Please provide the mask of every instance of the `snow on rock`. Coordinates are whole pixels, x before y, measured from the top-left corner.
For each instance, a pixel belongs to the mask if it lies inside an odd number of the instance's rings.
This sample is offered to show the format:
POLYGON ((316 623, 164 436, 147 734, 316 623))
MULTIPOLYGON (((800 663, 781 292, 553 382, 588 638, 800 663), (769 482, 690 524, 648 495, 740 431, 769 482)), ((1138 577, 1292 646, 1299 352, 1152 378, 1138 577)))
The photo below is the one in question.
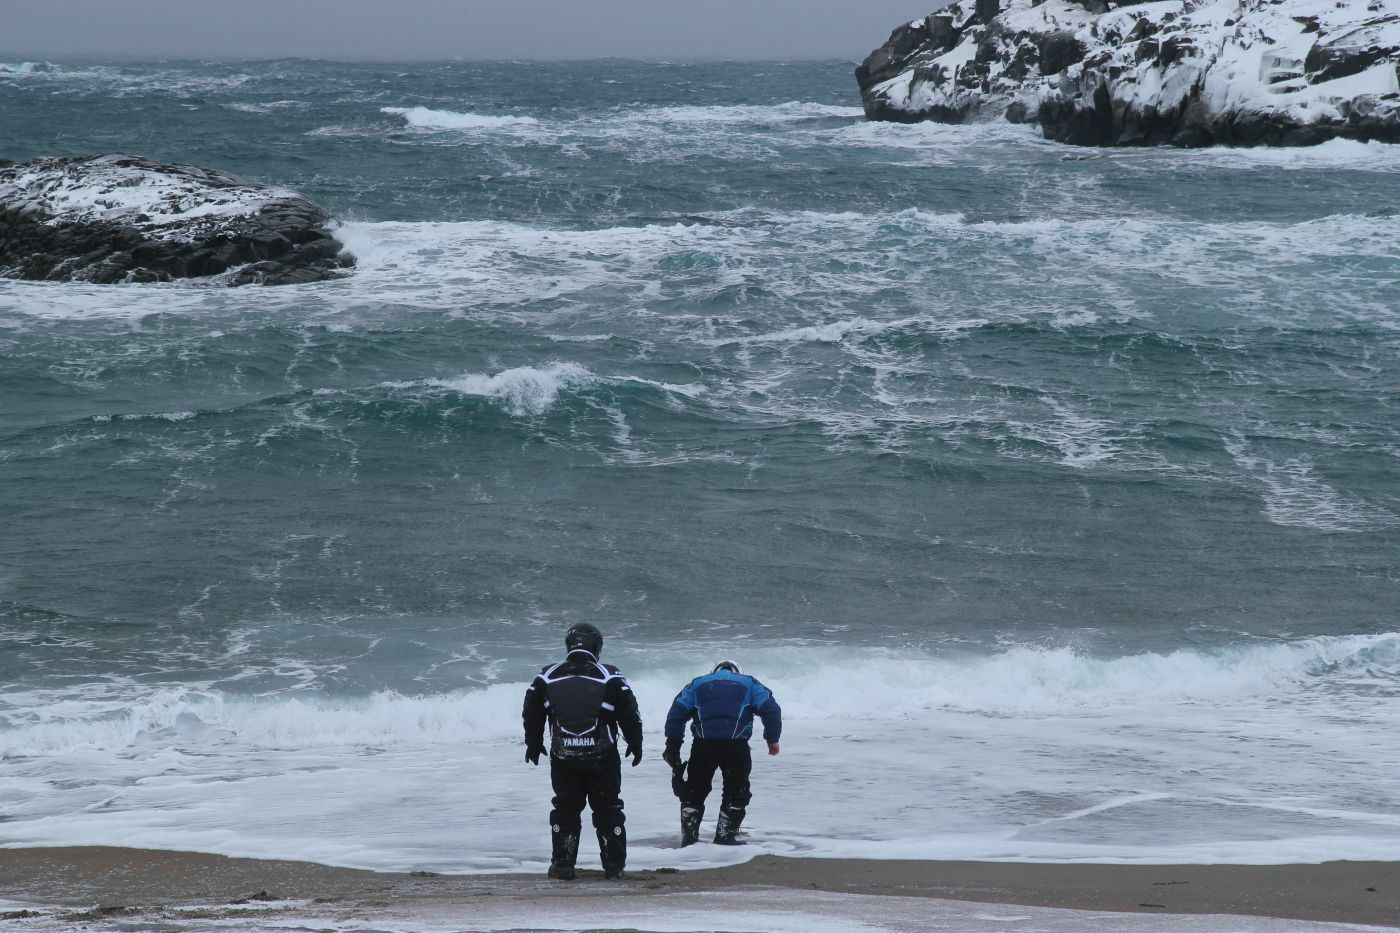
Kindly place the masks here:
POLYGON ((309 282, 334 276, 353 263, 330 231, 334 221, 322 208, 290 189, 261 185, 221 171, 118 155, 87 158, 46 158, 20 164, 0 162, 0 277, 56 281, 143 282, 218 275, 225 284, 309 282))
POLYGON ((996 117, 1039 124, 1048 139, 1087 145, 1307 145, 1335 138, 1400 142, 1400 0, 969 0, 962 1, 901 27, 855 71, 867 115, 874 120, 963 122, 996 117))

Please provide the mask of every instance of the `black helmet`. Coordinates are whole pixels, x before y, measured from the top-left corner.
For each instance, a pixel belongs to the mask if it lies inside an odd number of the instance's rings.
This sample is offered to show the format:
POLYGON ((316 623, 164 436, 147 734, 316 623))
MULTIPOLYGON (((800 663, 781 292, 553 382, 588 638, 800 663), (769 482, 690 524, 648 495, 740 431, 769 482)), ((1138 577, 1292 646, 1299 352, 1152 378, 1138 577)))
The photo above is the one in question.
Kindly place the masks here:
POLYGON ((724 670, 736 674, 743 674, 738 664, 731 660, 722 660, 714 667, 713 672, 717 672, 724 670))
POLYGON ((603 636, 600 630, 591 624, 587 623, 580 623, 571 627, 565 635, 565 647, 569 651, 581 648, 593 655, 595 659, 600 656, 603 643, 603 636))

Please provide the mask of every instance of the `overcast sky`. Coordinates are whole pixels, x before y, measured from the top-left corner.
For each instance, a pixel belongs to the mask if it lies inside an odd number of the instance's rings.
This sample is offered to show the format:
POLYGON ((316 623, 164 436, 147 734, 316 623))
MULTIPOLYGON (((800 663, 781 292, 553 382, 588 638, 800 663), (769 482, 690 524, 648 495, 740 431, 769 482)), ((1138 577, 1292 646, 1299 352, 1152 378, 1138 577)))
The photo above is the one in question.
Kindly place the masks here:
POLYGON ((0 56, 25 60, 84 57, 308 57, 346 59, 532 58, 537 59, 624 57, 656 59, 705 58, 864 58, 899 22, 927 14, 944 0, 0 0, 0 56))

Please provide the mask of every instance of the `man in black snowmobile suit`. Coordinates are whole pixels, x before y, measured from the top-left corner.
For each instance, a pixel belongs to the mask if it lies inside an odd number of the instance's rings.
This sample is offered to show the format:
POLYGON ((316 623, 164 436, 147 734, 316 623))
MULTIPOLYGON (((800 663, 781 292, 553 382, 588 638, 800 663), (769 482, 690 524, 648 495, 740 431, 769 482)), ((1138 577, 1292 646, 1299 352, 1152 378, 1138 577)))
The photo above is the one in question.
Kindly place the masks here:
POLYGON ((554 798, 550 817, 553 845, 548 877, 573 880, 581 830, 581 814, 586 801, 591 810, 606 878, 621 878, 626 862, 626 841, 617 737, 620 729, 634 768, 642 758, 642 726, 634 694, 618 668, 599 662, 603 641, 602 632, 587 622, 573 626, 565 636, 566 660, 545 667, 526 690, 523 713, 527 763, 538 765, 540 754, 545 754, 544 727, 549 722, 551 737, 549 752, 554 798))
POLYGON ((673 789, 681 801, 682 847, 697 843, 705 805, 717 769, 722 773, 723 789, 714 842, 723 845, 743 845, 738 836, 751 797, 750 784, 751 756, 749 747, 755 714, 762 720, 769 756, 779 755, 782 726, 781 710, 771 691, 754 677, 744 674, 735 662, 727 660, 719 662, 710 674, 695 678, 675 697, 665 724, 666 745, 663 758, 674 770, 673 789), (680 758, 686 723, 690 724, 694 742, 688 766, 680 758), (688 778, 681 777, 688 770, 688 778))

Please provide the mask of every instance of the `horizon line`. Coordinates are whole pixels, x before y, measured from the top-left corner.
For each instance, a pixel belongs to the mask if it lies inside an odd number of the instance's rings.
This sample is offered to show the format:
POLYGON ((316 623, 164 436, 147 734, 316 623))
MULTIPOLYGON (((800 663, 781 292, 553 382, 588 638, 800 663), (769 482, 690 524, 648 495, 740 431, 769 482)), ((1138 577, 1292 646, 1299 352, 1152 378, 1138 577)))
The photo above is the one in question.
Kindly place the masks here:
POLYGON ((676 56, 651 58, 624 56, 570 57, 535 58, 527 57, 480 58, 476 57, 441 57, 419 58, 369 57, 344 58, 332 56, 267 56, 245 55, 211 56, 189 55, 29 55, 0 51, 0 60, 6 63, 83 64, 118 62, 189 62, 225 64, 229 63, 293 61, 344 64, 434 64, 457 63, 506 64, 541 64, 627 62, 650 64, 738 64, 761 63, 776 64, 837 62, 859 64, 862 59, 833 56, 759 58, 743 57, 696 57, 676 56))

